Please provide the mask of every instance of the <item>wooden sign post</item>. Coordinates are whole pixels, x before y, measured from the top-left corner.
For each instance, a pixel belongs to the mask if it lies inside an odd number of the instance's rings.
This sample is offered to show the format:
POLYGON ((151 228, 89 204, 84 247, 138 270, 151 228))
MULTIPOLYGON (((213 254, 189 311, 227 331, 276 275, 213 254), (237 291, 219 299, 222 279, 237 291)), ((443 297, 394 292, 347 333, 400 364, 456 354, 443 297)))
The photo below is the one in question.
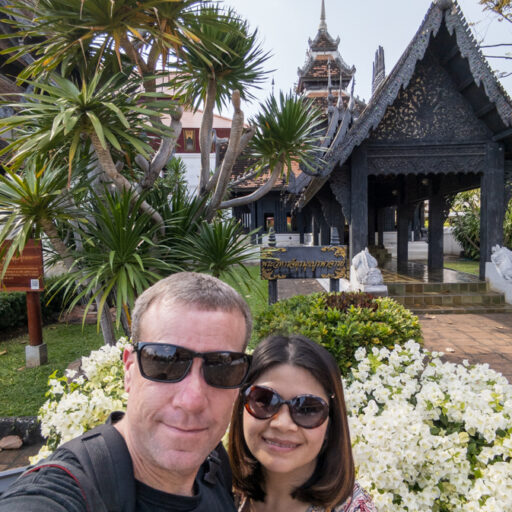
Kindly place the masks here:
MULTIPOLYGON (((43 262, 41 241, 29 240, 21 254, 13 257, 9 263, 6 273, 0 283, 0 291, 19 291, 26 292, 26 297, 29 335, 29 345, 25 347, 26 359, 26 366, 31 368, 47 363, 47 346, 43 343, 42 328, 42 318, 39 293, 44 290, 43 279, 43 262)), ((7 249, 10 241, 1 246, 1 250, 7 249)), ((1 260, 0 266, 4 264, 1 260)))

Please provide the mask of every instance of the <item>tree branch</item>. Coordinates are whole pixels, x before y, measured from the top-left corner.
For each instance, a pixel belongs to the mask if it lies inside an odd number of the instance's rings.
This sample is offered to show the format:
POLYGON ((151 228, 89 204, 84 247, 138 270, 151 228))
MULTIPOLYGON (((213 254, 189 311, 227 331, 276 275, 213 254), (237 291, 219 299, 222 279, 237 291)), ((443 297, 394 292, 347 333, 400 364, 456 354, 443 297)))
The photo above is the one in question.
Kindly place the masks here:
POLYGON ((141 76, 150 72, 146 64, 140 55, 130 41, 126 35, 121 39, 121 47, 125 50, 126 54, 138 69, 141 76))
MULTIPOLYGON (((253 136, 256 132, 255 127, 251 126, 246 132, 242 134, 238 148, 235 155, 235 162, 233 162, 233 165, 245 149, 253 136)), ((220 173, 223 165, 219 165, 216 169, 214 174, 207 183, 205 192, 208 193, 214 188, 219 178, 220 173)))
MULTIPOLYGON (((99 138, 95 132, 90 132, 89 135, 100 165, 105 173, 114 183, 120 190, 129 190, 133 192, 135 198, 139 198, 140 194, 123 175, 118 172, 112 158, 109 150, 103 147, 99 138)), ((164 231, 164 221, 160 214, 150 205, 146 201, 142 201, 140 207, 144 212, 148 213, 156 224, 159 225, 162 234, 164 231)))
POLYGON ((163 168, 167 163, 175 147, 178 138, 182 129, 181 118, 183 114, 183 107, 178 107, 176 111, 171 116, 171 122, 170 129, 173 134, 169 137, 165 137, 161 139, 160 145, 152 160, 149 164, 144 177, 141 183, 141 188, 144 190, 151 188, 163 168))
POLYGON ((252 193, 245 196, 240 197, 225 201, 220 204, 218 208, 223 209, 230 208, 243 205, 248 204, 255 201, 259 199, 269 192, 273 187, 281 174, 283 169, 283 162, 278 162, 272 171, 272 173, 268 181, 262 186, 252 193))

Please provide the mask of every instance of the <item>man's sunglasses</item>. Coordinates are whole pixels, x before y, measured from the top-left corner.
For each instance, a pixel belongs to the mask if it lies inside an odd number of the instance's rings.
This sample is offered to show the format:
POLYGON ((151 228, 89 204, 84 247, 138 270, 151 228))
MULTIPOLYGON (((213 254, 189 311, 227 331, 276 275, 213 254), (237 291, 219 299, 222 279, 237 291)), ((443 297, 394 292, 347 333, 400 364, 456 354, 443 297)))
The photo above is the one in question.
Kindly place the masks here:
POLYGON ((207 384, 214 387, 227 389, 241 387, 248 373, 251 356, 240 352, 219 351, 199 353, 174 344, 139 342, 134 345, 137 356, 140 370, 143 377, 150 380, 158 382, 176 383, 184 379, 188 374, 192 366, 194 358, 199 358, 203 359, 202 370, 202 375, 207 384))
POLYGON ((285 400, 276 392, 272 389, 264 386, 253 385, 246 390, 244 394, 244 402, 245 408, 251 415, 257 419, 264 420, 274 417, 279 411, 282 405, 288 405, 291 418, 299 427, 310 429, 318 427, 324 423, 329 414, 329 405, 325 400, 318 396, 306 394, 297 396, 289 400, 285 400))

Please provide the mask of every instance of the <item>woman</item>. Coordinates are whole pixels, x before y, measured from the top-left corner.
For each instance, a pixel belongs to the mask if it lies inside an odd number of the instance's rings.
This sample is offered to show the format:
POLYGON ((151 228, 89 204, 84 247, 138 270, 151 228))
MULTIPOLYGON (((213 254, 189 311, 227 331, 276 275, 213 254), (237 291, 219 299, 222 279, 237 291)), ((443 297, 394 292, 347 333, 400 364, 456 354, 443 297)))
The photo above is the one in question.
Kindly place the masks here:
POLYGON ((235 405, 230 429, 229 446, 235 490, 240 499, 239 512, 376 512, 370 497, 354 480, 354 470, 349 431, 340 373, 334 358, 320 345, 300 335, 289 336, 275 336, 265 339, 255 350, 249 374, 235 405))

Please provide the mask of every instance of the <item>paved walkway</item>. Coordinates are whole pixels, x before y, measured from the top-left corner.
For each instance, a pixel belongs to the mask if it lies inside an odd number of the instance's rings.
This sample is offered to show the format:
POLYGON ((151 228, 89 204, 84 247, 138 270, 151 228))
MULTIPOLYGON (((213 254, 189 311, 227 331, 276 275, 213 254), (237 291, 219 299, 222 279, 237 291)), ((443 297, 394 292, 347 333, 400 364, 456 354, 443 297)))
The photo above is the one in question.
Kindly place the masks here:
MULTIPOLYGON (((512 383, 512 315, 506 314, 486 314, 482 315, 464 314, 428 314, 418 316, 427 350, 444 352, 444 360, 461 363, 465 358, 471 363, 487 363, 493 369, 500 372, 512 383)), ((324 290, 315 280, 283 280, 278 282, 278 296, 280 300, 297 294, 306 294, 324 290)))
POLYGON ((420 315, 419 318, 426 349, 440 351, 445 353, 444 359, 454 362, 460 362, 466 358, 470 363, 487 363, 493 369, 500 372, 512 383, 512 314, 494 314, 476 315, 472 314, 420 315))

